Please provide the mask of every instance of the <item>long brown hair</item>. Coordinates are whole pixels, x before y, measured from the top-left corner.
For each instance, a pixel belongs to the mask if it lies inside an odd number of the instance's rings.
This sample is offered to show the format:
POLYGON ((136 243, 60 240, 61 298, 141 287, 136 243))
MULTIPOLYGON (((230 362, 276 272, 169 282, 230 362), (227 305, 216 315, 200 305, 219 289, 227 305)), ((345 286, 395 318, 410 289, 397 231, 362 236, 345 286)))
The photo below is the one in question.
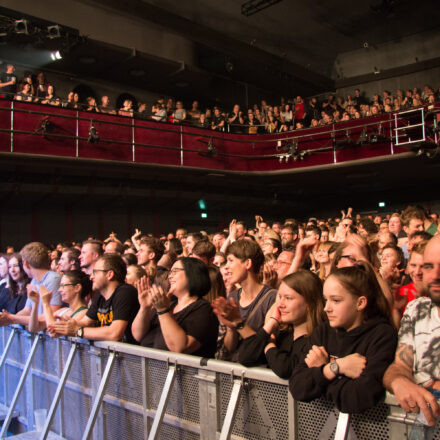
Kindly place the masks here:
POLYGON ((381 316, 385 318, 391 323, 391 308, 378 281, 375 271, 372 265, 365 261, 358 261, 355 265, 350 267, 338 268, 332 271, 329 277, 335 277, 342 286, 351 294, 356 297, 366 296, 367 300, 367 305, 364 311, 365 321, 377 316, 381 316))
POLYGON ((324 309, 322 287, 322 282, 317 275, 307 270, 301 269, 283 278, 282 283, 284 283, 290 288, 294 290, 304 298, 308 306, 307 327, 308 334, 311 334, 317 326, 326 320, 324 309))

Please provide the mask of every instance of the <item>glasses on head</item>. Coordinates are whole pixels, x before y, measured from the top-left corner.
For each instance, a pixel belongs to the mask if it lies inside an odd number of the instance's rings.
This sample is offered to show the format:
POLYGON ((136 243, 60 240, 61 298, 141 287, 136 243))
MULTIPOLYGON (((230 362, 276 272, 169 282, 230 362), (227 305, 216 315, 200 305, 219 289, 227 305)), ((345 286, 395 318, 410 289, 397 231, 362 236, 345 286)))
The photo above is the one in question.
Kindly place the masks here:
POLYGON ((173 275, 177 273, 178 271, 182 271, 185 269, 181 268, 174 268, 169 271, 169 275, 173 275))
POLYGON ((59 287, 62 288, 66 287, 67 286, 73 286, 76 284, 74 283, 66 283, 64 284, 60 284, 59 287))
POLYGON ((94 276, 97 272, 107 272, 111 270, 103 269, 93 269, 92 273, 93 273, 94 276))

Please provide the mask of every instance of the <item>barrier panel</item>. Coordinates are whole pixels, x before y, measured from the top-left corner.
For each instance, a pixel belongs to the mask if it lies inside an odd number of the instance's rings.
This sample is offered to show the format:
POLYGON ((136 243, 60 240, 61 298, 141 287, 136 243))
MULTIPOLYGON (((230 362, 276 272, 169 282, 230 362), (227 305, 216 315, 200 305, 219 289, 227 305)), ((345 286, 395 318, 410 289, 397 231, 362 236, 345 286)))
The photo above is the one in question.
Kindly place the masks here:
MULTIPOLYGON (((309 403, 295 402, 288 391, 287 381, 281 379, 265 368, 246 368, 238 364, 189 356, 114 342, 98 342, 93 345, 74 339, 51 339, 43 334, 32 335, 18 327, 6 327, 0 330, 0 352, 4 355, 0 361, 0 403, 8 407, 8 416, 4 421, 0 438, 5 435, 15 412, 14 431, 28 431, 15 438, 87 440, 216 439, 283 439, 296 440, 325 439, 403 439, 414 423, 414 415, 406 415, 390 396, 386 399, 392 406, 382 403, 362 414, 350 415, 338 412, 330 401, 318 400, 309 403), (35 429, 34 413, 35 409, 47 409, 46 425, 38 433, 35 429)), ((437 429, 434 438, 439 438, 440 433, 437 429)))
POLYGON ((162 123, 129 117, 90 112, 23 102, 0 100, 0 151, 5 152, 105 160, 154 164, 247 172, 284 171, 319 166, 327 166, 362 160, 374 160, 408 152, 408 149, 396 144, 395 120, 393 114, 389 114, 281 133, 251 135, 212 131, 187 125, 162 123))

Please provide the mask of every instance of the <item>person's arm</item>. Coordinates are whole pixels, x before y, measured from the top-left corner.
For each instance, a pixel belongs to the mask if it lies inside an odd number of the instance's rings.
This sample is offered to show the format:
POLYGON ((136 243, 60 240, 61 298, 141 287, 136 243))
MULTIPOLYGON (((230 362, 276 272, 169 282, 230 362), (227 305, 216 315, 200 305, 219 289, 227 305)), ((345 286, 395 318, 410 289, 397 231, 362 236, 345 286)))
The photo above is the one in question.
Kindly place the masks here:
POLYGON ((150 323, 152 311, 152 302, 150 294, 149 296, 150 286, 150 282, 148 277, 144 276, 138 281, 136 285, 138 293, 138 299, 140 306, 139 310, 132 324, 131 328, 132 334, 136 341, 140 342, 143 338, 148 332, 150 327, 150 323))
POLYGON ((49 325, 56 321, 55 320, 53 312, 50 303, 52 296, 52 292, 48 291, 46 287, 42 286, 40 286, 40 294, 42 303, 44 319, 45 319, 45 325, 49 325))
POLYGON ((30 316, 29 317, 29 323, 28 328, 29 332, 34 333, 44 329, 40 324, 38 320, 39 293, 32 289, 32 285, 28 284, 27 287, 28 296, 33 302, 30 316))
POLYGON ((186 333, 184 329, 178 324, 172 314, 169 297, 164 292, 160 286, 153 285, 151 289, 151 294, 152 302, 158 314, 159 321, 163 338, 168 349, 173 352, 190 354, 196 351, 201 347, 201 343, 192 336, 186 333))
POLYGON ((422 411, 431 427, 435 424, 435 417, 439 417, 439 406, 434 396, 422 386, 415 384, 413 373, 414 353, 412 345, 403 344, 399 344, 394 361, 388 368, 385 373, 383 379, 383 383, 387 390, 394 394, 399 404, 405 412, 417 412, 422 411))
POLYGON ((318 241, 313 237, 308 237, 301 240, 300 241, 297 246, 295 255, 291 265, 287 273, 287 275, 291 274, 299 270, 303 265, 306 259, 318 241))
POLYGON ((332 400, 341 411, 349 413, 357 413, 362 412, 374 406, 382 397, 384 393, 384 388, 382 382, 383 376, 387 368, 393 360, 397 341, 397 336, 393 328, 389 325, 378 325, 372 334, 368 336, 368 347, 365 354, 366 363, 360 375, 356 377, 362 364, 360 364, 361 359, 357 358, 347 359, 347 357, 337 361, 343 376, 333 381, 327 386, 326 397, 332 400))
POLYGON ((229 227, 229 234, 227 238, 223 244, 220 249, 220 253, 221 252, 225 253, 227 248, 230 244, 236 240, 236 231, 237 229, 236 224, 237 220, 233 219, 230 224, 229 227))

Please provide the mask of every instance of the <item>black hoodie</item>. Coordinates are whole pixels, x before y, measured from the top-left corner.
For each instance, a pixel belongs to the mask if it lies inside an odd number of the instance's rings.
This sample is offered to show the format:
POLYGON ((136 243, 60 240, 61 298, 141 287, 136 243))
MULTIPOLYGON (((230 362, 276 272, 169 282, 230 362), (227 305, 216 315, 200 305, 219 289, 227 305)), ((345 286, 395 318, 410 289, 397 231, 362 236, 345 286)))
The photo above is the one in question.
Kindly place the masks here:
POLYGON ((340 411, 347 413, 360 413, 374 406, 383 396, 384 391, 382 380, 385 371, 394 359, 397 342, 397 333, 390 323, 384 318, 376 317, 348 332, 342 329, 334 329, 327 323, 323 323, 315 329, 310 338, 311 345, 324 346, 330 358, 341 358, 354 353, 358 353, 366 358, 366 367, 360 376, 355 380, 342 375, 337 377, 333 380, 328 380, 323 373, 323 367, 308 367, 304 360, 296 367, 289 382, 289 388, 294 398, 298 400, 307 402, 319 397, 323 396, 332 401, 340 411))

